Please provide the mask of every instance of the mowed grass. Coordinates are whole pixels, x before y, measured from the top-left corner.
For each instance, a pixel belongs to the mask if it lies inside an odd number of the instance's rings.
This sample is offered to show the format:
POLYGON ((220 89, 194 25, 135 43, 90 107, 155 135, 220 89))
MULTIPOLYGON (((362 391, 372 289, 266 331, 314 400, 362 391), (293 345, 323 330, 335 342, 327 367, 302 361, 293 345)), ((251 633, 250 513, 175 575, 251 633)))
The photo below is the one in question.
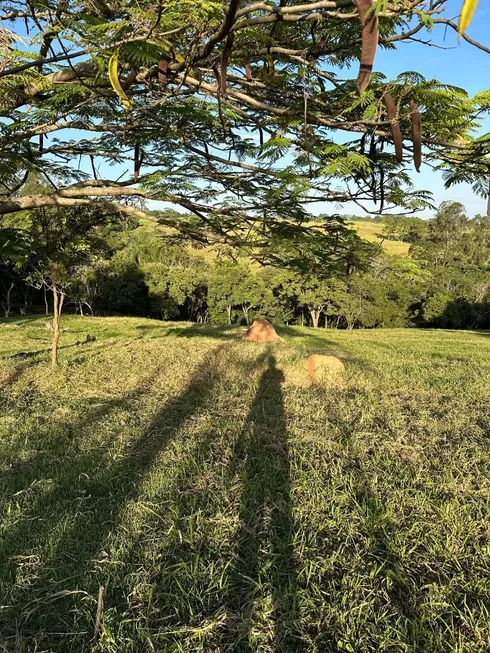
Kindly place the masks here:
POLYGON ((489 651, 490 636, 490 333, 402 330, 342 332, 293 328, 281 329, 285 343, 271 346, 239 341, 241 329, 165 323, 142 319, 65 317, 59 370, 52 374, 48 361, 49 334, 41 319, 12 320, 23 327, 0 327, 0 650, 11 652, 250 652, 489 651), (311 352, 338 354, 346 364, 345 383, 308 387, 303 376, 302 359, 311 352), (100 632, 94 637, 99 588, 104 587, 100 632), (95 344, 76 345, 88 332, 97 336, 95 344))
POLYGON ((389 254, 399 256, 407 256, 411 244, 400 241, 383 240, 382 234, 384 226, 383 223, 370 222, 366 221, 351 221, 350 226, 357 231, 358 235, 363 239, 373 242, 381 243, 384 250, 389 254))

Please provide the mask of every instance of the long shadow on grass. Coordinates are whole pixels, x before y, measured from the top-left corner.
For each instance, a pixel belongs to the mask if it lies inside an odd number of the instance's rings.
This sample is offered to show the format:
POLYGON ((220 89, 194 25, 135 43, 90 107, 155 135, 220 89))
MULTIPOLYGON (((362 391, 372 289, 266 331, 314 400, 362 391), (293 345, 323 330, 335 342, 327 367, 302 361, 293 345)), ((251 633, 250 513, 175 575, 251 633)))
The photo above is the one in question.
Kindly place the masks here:
MULTIPOLYGON (((347 472, 351 478, 346 479, 353 492, 353 497, 363 518, 363 530, 367 539, 366 562, 376 568, 376 576, 382 583, 381 593, 387 593, 394 612, 393 618, 397 622, 394 629, 399 635, 398 643, 408 650, 425 651, 422 620, 413 584, 396 549, 397 534, 387 515, 382 501, 373 490, 369 472, 364 468, 359 456, 356 445, 352 437, 351 425, 337 423, 341 431, 339 441, 348 457, 347 472)), ((351 641, 350 645, 355 647, 357 642, 351 641)))
POLYGON ((268 598, 272 598, 274 629, 273 642, 274 650, 283 653, 303 650, 301 641, 295 636, 297 617, 297 573, 293 545, 293 522, 291 501, 290 470, 287 429, 281 384, 284 380, 283 372, 277 368, 275 357, 269 352, 267 359, 268 366, 262 376, 235 454, 244 459, 238 533, 235 544, 235 557, 228 576, 225 600, 227 622, 223 636, 223 650, 246 652, 260 649, 261 643, 253 641, 253 622, 262 620, 268 598))
MULTIPOLYGON (((2 600, 3 607, 0 611, 0 642, 10 650, 15 642, 15 649, 33 650, 36 646, 48 650, 81 650, 88 645, 93 625, 80 605, 80 596, 96 597, 98 588, 92 571, 94 563, 100 557, 103 544, 121 518, 121 512, 128 502, 137 497, 147 473, 162 450, 167 447, 186 420, 203 407, 210 398, 219 377, 213 370, 226 345, 222 345, 210 352, 194 371, 185 390, 159 410, 137 439, 128 445, 122 456, 114 460, 109 451, 83 452, 65 462, 63 467, 57 471, 52 491, 33 503, 28 515, 14 523, 0 541, 0 556, 5 568, 0 574, 10 591, 2 600), (29 554, 29 544, 49 542, 40 554, 42 565, 31 583, 25 581, 15 588, 16 562, 29 554)), ((148 383, 142 391, 148 390, 148 383)))

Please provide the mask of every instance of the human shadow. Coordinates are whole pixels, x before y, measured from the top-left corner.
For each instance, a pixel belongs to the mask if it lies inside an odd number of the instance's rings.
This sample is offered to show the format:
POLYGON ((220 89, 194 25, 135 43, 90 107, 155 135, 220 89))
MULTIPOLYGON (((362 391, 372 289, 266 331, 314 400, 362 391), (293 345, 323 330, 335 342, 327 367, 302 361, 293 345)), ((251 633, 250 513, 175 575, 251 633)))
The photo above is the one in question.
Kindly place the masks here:
POLYGON ((234 545, 234 558, 229 571, 225 598, 226 622, 222 638, 223 650, 246 652, 260 649, 253 640, 252 627, 257 602, 264 602, 263 588, 267 588, 272 600, 274 628, 273 641, 274 650, 283 653, 303 650, 302 643, 297 634, 298 611, 297 570, 294 555, 294 527, 292 511, 288 436, 283 396, 281 386, 285 379, 283 372, 276 365, 276 360, 269 349, 266 353, 268 367, 262 374, 258 388, 236 447, 233 463, 234 467, 242 460, 242 491, 240 503, 239 526, 234 545))
MULTIPOLYGON (((121 454, 115 456, 109 441, 106 448, 84 451, 82 441, 75 456, 65 458, 57 469, 50 470, 50 491, 33 499, 26 514, 3 532, 0 555, 7 562, 0 571, 0 578, 10 590, 0 611, 0 633, 8 644, 20 641, 27 651, 35 643, 51 650, 85 650, 92 631, 91 617, 80 613, 80 592, 69 591, 75 586, 82 585, 84 596, 97 596, 97 576, 90 573, 105 541, 116 529, 126 504, 138 496, 147 474, 158 456, 171 442, 186 420, 202 408, 210 398, 220 375, 215 368, 221 355, 226 355, 222 344, 207 354, 190 375, 190 380, 182 392, 159 409, 137 438, 129 442, 121 454), (42 561, 42 567, 32 582, 16 586, 13 581, 16 574, 15 561, 30 555, 34 549, 42 561), (56 588, 56 610, 52 606, 53 586, 56 588), (41 551, 36 549, 43 541, 49 541, 41 551)), ((140 388, 140 394, 146 393, 154 380, 150 378, 140 388)))

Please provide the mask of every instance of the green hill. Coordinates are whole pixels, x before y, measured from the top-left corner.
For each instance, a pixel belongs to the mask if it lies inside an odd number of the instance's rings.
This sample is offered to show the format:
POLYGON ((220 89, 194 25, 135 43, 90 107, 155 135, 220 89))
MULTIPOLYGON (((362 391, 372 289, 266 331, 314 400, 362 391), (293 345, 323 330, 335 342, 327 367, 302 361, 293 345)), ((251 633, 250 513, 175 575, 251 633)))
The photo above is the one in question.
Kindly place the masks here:
MULTIPOLYGON (((351 228, 355 229, 361 238, 373 242, 382 242, 383 249, 389 254, 400 256, 407 256, 410 245, 401 241, 395 241, 383 240, 381 233, 383 229, 383 222, 373 222, 358 220, 354 220, 350 222, 351 228)), ((158 224, 154 221, 150 219, 144 220, 140 218, 140 229, 147 232, 154 233, 169 234, 171 230, 158 224)), ((215 261, 219 247, 206 247, 199 250, 200 255, 210 261, 215 261)))
POLYGON ((352 221, 351 223, 352 227, 356 230, 360 237, 371 242, 383 242, 383 248, 388 254, 400 256, 407 256, 410 245, 411 244, 400 241, 383 240, 380 235, 383 229, 383 223, 379 222, 357 221, 352 221))
POLYGON ((488 388, 490 381, 490 335, 485 333, 403 330, 343 332, 294 328, 279 329, 285 343, 271 346, 242 342, 238 337, 243 330, 125 318, 87 318, 65 317, 59 370, 49 371, 49 334, 42 319, 12 320, 0 330, 0 438, 3 446, 0 461, 0 641, 2 650, 78 652, 210 651, 477 651, 490 639, 487 611, 489 591, 490 477, 488 388), (339 355, 347 366, 344 384, 307 386, 302 361, 311 352, 339 355), (89 333, 98 336, 94 344, 76 345, 89 333), (96 619, 101 623, 97 645, 93 639, 96 619))

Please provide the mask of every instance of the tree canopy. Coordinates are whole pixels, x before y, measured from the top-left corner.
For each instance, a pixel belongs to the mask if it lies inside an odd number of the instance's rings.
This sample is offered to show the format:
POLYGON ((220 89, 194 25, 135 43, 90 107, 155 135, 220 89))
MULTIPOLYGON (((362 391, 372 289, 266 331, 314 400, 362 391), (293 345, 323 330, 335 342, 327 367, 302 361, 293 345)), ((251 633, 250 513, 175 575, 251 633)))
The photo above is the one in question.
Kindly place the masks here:
MULTIPOLYGON (((377 67, 370 76, 370 66, 377 47, 394 51, 401 42, 429 42, 431 30, 459 28, 447 14, 447 1, 325 0, 309 2, 166 0, 137 2, 104 0, 8 0, 2 4, 0 39, 3 56, 0 65, 0 215, 47 206, 86 206, 112 204, 122 213, 143 217, 146 200, 166 201, 188 212, 167 217, 167 224, 192 239, 247 246, 270 257, 284 256, 284 243, 297 243, 297 259, 304 259, 303 242, 313 256, 345 258, 346 226, 336 215, 312 225, 307 216, 312 206, 331 202, 334 214, 339 203, 351 201, 371 212, 414 212, 431 204, 430 193, 414 189, 409 170, 423 162, 443 170, 448 184, 469 181, 480 195, 489 195, 490 136, 473 136, 480 116, 490 108, 490 90, 471 97, 463 90, 409 71, 390 81, 377 67), (50 192, 19 194, 29 173, 35 171, 50 181, 50 192), (313 228, 314 244, 307 245, 313 228)), ((463 37, 488 54, 490 48, 463 37)))

